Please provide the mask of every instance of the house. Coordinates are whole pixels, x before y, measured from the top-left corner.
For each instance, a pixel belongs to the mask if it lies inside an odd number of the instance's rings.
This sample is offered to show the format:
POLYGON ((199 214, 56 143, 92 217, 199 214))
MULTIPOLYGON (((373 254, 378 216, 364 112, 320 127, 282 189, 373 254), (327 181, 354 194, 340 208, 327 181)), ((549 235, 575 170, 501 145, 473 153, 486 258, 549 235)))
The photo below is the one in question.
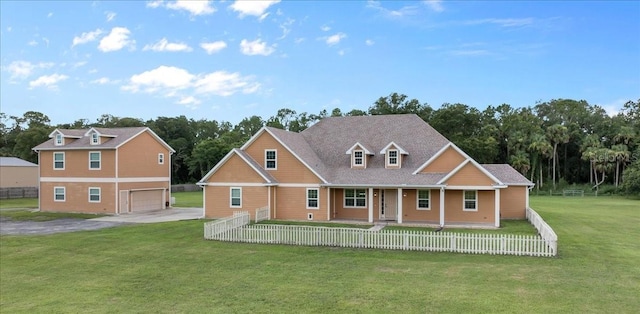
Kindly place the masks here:
POLYGON ((103 214, 122 214, 147 210, 164 209, 169 206, 171 177, 171 155, 175 151, 150 129, 146 127, 124 128, 56 129, 49 135, 51 139, 33 148, 38 153, 40 182, 39 187, 39 206, 41 211, 98 213, 103 214))
POLYGON ((510 166, 503 164, 481 165, 415 114, 325 118, 302 132, 295 133, 265 126, 239 149, 233 149, 197 183, 204 188, 204 216, 210 218, 226 217, 238 210, 249 210, 253 216, 255 208, 268 207, 271 219, 332 221, 337 220, 387 221, 396 223, 467 224, 499 227, 501 219, 524 219, 529 200, 528 191, 533 184, 510 166))
POLYGON ((0 188, 31 187, 35 188, 38 187, 38 165, 15 157, 0 157, 0 188))

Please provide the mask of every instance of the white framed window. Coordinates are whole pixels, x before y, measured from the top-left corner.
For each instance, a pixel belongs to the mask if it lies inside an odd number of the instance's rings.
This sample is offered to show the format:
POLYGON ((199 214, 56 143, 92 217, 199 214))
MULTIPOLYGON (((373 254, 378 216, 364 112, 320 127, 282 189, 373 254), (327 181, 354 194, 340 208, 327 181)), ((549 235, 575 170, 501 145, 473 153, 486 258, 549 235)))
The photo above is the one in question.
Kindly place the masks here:
POLYGON ((430 210, 430 190, 418 190, 417 193, 417 209, 420 210, 430 210))
POLYGON ((388 150, 386 156, 387 154, 387 165, 392 166, 397 166, 399 165, 398 156, 398 150, 388 150))
POLYGON ((344 207, 355 207, 359 208, 363 207, 367 207, 366 201, 367 197, 366 189, 344 189, 344 207))
POLYGON ((164 164, 164 155, 163 153, 159 153, 158 156, 158 164, 164 164))
POLYGON ((63 152, 54 152, 53 155, 53 168, 56 170, 64 170, 65 168, 65 153, 63 152))
POLYGON ((96 145, 100 144, 100 138, 98 134, 98 133, 92 133, 91 136, 91 145, 96 145))
POLYGON ((466 211, 477 211, 477 191, 475 190, 466 190, 462 193, 464 193, 463 202, 463 210, 466 211))
POLYGON ((57 202, 65 202, 66 200, 66 191, 65 187, 54 187, 54 201, 57 202))
POLYGON ((100 170, 101 168, 101 152, 89 152, 89 169, 92 170, 100 170))
POLYGON ((362 166, 364 166, 364 155, 363 151, 359 150, 357 150, 353 152, 353 165, 357 167, 362 166))
POLYGON ((319 189, 317 188, 307 188, 306 191, 306 204, 307 204, 306 208, 309 209, 318 209, 319 207, 319 189))
POLYGON ((277 169, 277 151, 273 149, 269 149, 265 150, 265 169, 269 169, 273 170, 277 169))
POLYGON ((89 187, 88 190, 88 201, 92 203, 99 203, 101 200, 101 188, 97 187, 89 187))
POLYGON ((54 142, 56 146, 60 146, 64 144, 64 142, 63 135, 59 133, 58 132, 55 136, 55 138, 54 142))
POLYGON ((230 190, 230 207, 235 208, 241 208, 242 206, 242 188, 240 187, 231 187, 230 190))

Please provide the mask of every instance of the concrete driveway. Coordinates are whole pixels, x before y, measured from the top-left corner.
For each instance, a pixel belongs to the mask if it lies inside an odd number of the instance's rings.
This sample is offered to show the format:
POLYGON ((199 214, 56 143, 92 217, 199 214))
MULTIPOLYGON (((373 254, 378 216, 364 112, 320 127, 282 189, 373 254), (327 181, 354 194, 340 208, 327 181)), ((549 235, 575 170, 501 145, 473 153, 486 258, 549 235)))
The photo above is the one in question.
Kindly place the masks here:
POLYGON ((203 214, 203 208, 172 208, 170 209, 156 210, 137 213, 124 214, 90 219, 88 221, 114 222, 131 223, 153 223, 174 221, 187 220, 193 220, 202 218, 203 214))

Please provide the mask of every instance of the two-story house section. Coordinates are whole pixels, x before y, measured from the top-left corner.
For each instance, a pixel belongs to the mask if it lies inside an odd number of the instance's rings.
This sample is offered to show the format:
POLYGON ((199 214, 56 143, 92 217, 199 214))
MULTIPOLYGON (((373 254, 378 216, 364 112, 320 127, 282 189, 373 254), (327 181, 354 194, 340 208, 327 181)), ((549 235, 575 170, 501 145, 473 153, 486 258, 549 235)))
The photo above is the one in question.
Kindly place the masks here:
POLYGON ((169 206, 171 182, 171 156, 175 151, 150 129, 146 127, 123 128, 56 129, 49 136, 49 140, 33 148, 39 155, 39 207, 41 211, 119 214, 149 210, 165 209, 169 206))
POLYGON ((524 219, 529 200, 529 189, 533 184, 510 166, 505 164, 481 165, 415 114, 325 118, 302 132, 296 133, 268 127, 264 127, 239 149, 234 149, 198 182, 204 189, 204 216, 210 218, 227 217, 237 210, 247 210, 253 215, 256 208, 268 207, 271 219, 336 221, 343 220, 358 220, 370 222, 385 221, 400 223, 458 224, 500 226, 500 219, 524 219))

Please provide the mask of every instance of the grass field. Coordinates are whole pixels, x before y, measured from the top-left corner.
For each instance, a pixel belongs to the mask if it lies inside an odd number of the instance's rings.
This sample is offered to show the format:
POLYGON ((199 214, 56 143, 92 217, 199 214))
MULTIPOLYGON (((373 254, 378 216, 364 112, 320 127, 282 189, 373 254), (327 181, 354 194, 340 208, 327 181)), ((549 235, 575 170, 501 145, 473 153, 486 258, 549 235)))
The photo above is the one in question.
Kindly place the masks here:
POLYGON ((636 313, 640 305, 640 202, 620 198, 604 197, 592 198, 532 197, 531 204, 555 230, 559 237, 559 257, 550 258, 388 251, 226 243, 202 240, 202 221, 194 221, 133 225, 95 231, 39 236, 0 236, 0 308, 5 313, 60 312, 245 313, 390 313, 636 313))
POLYGON ((36 198, 21 198, 17 199, 1 199, 0 202, 0 209, 26 208, 38 208, 38 199, 36 198))
POLYGON ((203 207, 203 200, 202 191, 197 191, 195 192, 178 192, 172 193, 172 196, 176 198, 176 203, 172 206, 177 207, 203 207))

